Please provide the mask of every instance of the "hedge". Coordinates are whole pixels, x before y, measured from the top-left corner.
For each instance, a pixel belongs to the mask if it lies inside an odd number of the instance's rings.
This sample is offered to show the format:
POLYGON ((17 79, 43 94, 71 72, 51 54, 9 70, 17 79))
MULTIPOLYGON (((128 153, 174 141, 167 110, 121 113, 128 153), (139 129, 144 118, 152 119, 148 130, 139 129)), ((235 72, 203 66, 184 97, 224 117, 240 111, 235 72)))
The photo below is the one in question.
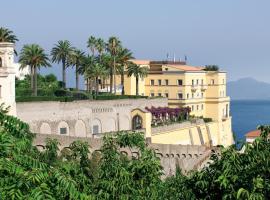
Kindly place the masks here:
POLYGON ((69 102, 74 101, 74 98, 72 97, 63 97, 47 96, 18 96, 20 97, 16 97, 16 102, 27 102, 44 101, 52 101, 69 102))
POLYGON ((148 98, 148 96, 144 96, 128 95, 114 95, 108 96, 110 95, 106 95, 102 96, 96 96, 95 99, 98 100, 107 100, 122 99, 137 99, 148 98))

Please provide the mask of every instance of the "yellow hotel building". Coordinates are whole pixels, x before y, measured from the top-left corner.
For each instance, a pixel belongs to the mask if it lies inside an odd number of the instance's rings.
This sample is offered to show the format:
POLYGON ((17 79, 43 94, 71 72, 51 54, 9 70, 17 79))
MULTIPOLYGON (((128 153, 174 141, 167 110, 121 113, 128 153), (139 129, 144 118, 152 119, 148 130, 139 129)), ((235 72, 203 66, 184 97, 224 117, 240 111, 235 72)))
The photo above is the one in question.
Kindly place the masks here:
MULTIPOLYGON (((211 129, 213 135, 215 135, 216 139, 215 145, 229 145, 233 143, 230 112, 230 99, 226 94, 226 72, 222 71, 205 71, 203 67, 197 67, 186 65, 185 62, 159 61, 141 60, 130 60, 141 67, 146 67, 149 69, 147 78, 139 78, 139 95, 143 95, 151 97, 157 97, 159 96, 168 98, 168 103, 170 107, 185 107, 189 106, 191 109, 191 114, 199 117, 212 118, 213 122, 208 124, 204 129, 211 129)), ((124 90, 126 95, 136 95, 136 88, 135 77, 125 75, 124 90)), ((157 136, 151 136, 152 140, 157 143, 172 143, 178 139, 173 137, 179 137, 179 134, 175 134, 178 136, 172 136, 172 132, 164 134, 160 134, 157 136)), ((119 74, 116 78, 116 85, 120 85, 120 77, 119 74)))

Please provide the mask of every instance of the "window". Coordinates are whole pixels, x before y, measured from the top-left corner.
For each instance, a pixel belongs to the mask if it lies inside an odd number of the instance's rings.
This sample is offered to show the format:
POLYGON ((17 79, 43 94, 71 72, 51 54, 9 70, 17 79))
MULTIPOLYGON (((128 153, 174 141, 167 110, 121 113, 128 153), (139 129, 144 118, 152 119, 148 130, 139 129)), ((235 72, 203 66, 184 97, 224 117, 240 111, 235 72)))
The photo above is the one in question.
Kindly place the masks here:
POLYGON ((151 93, 151 97, 154 97, 155 96, 154 93, 151 93))
POLYGON ((133 117, 132 122, 132 129, 135 130, 143 128, 142 127, 142 117, 138 115, 137 115, 133 117))
POLYGON ((150 83, 152 85, 154 85, 154 80, 151 80, 150 83))
POLYGON ((187 93, 187 99, 189 99, 189 93, 187 93))
POLYGON ((165 68, 166 71, 168 71, 168 68, 165 68))
POLYGON ((182 93, 178 93, 178 99, 182 99, 183 98, 183 94, 182 93))
POLYGON ((0 84, 0 99, 2 96, 2 86, 0 84))
POLYGON ((191 110, 194 111, 194 106, 193 104, 191 110))
POLYGON ((199 79, 197 79, 196 84, 199 85, 199 79))
POLYGON ((99 132, 99 126, 97 125, 93 125, 93 134, 98 134, 99 132))
POLYGON ((162 94, 160 93, 158 93, 158 96, 162 96, 162 94))
POLYGON ((183 83, 181 79, 178 80, 178 85, 182 85, 183 83))
POLYGON ((204 105, 202 103, 201 108, 202 111, 204 109, 204 105))
POLYGON ((194 93, 192 93, 192 100, 194 97, 194 93))
POLYGON ((2 67, 2 58, 0 56, 0 67, 2 67))
POLYGON ((204 97, 204 93, 201 93, 201 97, 203 98, 204 97))
POLYGON ((158 80, 158 85, 161 85, 162 83, 162 81, 160 80, 158 80))
POLYGON ((192 87, 194 84, 194 80, 192 80, 192 87))
POLYGON ((195 106, 197 107, 197 110, 199 110, 199 105, 195 106))
POLYGON ((201 85, 205 84, 204 83, 203 79, 201 79, 201 85))
POLYGON ((168 98, 169 96, 169 94, 167 93, 165 93, 165 97, 168 98))
POLYGON ((61 129, 60 127, 60 134, 67 134, 67 128, 66 127, 62 127, 61 129))
POLYGON ((165 81, 165 85, 169 85, 169 83, 167 79, 165 81))
POLYGON ((212 86, 213 85, 215 84, 214 79, 211 80, 211 81, 212 86))

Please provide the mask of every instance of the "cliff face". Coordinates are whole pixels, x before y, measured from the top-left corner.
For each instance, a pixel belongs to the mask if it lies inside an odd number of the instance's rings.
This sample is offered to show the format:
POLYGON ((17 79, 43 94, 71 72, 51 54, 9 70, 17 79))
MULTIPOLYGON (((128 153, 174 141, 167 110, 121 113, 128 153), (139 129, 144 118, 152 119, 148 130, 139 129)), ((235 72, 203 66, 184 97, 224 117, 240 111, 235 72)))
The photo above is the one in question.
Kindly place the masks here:
POLYGON ((265 100, 269 99, 270 101, 270 84, 265 82, 261 82, 256 80, 252 78, 244 78, 236 81, 228 82, 227 85, 227 92, 228 96, 230 96, 232 100, 244 99, 249 100, 256 100, 261 99, 265 100))

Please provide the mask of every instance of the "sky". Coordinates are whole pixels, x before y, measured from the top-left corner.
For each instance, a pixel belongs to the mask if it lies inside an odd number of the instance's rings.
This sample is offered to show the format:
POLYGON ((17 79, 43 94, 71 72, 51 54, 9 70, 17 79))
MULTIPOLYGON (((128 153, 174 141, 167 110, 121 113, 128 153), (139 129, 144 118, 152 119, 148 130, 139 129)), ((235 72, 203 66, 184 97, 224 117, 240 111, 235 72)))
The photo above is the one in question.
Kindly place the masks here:
MULTIPOLYGON (((87 52, 86 42, 90 35, 107 39, 111 36, 118 36, 125 47, 129 48, 137 59, 144 59, 161 60, 166 59, 167 52, 172 59, 174 53, 177 60, 187 56, 188 64, 198 66, 213 64, 219 65, 221 69, 228 72, 228 80, 235 80, 245 77, 252 77, 261 81, 270 82, 269 76, 270 72, 270 11, 270 0, 166 0, 75 0, 0 0, 0 26, 11 29, 20 39, 16 46, 18 52, 24 44, 36 43, 42 46, 48 54, 58 40, 69 40, 74 46, 87 52)), ((54 73, 61 79, 61 67, 54 63, 52 68, 40 70, 42 74, 54 73)), ((75 84, 74 69, 68 69, 68 87, 73 87, 75 84)))

